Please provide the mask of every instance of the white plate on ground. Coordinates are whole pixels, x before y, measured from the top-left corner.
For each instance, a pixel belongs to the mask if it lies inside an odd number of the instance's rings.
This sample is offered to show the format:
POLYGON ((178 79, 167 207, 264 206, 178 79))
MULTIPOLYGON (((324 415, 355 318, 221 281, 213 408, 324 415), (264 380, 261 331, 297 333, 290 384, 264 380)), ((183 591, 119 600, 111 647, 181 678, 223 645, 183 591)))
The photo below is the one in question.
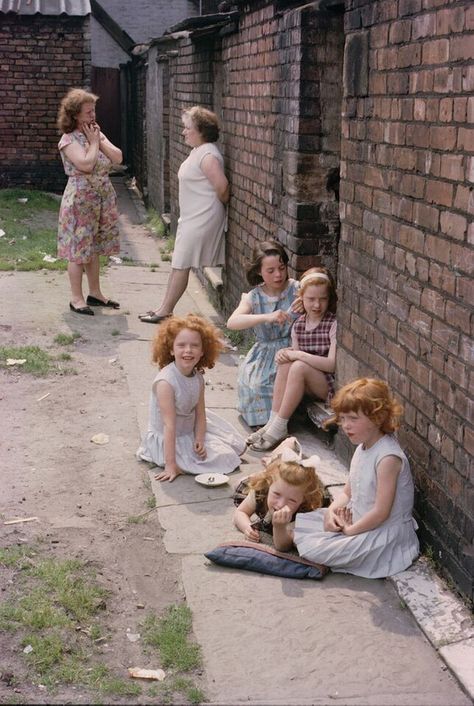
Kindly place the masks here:
POLYGON ((228 483, 229 479, 227 475, 219 473, 207 473, 195 476, 195 481, 200 484, 209 487, 220 486, 228 483))

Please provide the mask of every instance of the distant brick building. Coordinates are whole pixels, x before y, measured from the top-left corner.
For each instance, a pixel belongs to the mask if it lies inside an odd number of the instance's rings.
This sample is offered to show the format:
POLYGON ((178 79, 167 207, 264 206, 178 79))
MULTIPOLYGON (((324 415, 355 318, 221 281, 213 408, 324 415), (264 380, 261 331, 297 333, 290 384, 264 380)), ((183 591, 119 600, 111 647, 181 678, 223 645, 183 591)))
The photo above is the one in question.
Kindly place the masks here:
POLYGON ((2 80, 0 86, 0 187, 19 185, 58 191, 64 187, 65 179, 58 155, 57 144, 59 137, 55 123, 60 100, 71 86, 84 86, 90 82, 90 68, 89 0, 76 3, 74 12, 58 14, 51 3, 15 3, 15 11, 10 11, 13 3, 0 0, 0 59, 2 80))
MULTIPOLYGON (((141 156, 137 177, 152 206, 171 211, 173 225, 178 213, 176 172, 187 151, 181 137, 181 109, 197 103, 214 109, 222 120, 221 146, 232 188, 222 306, 226 312, 233 308, 246 285, 243 273, 244 260, 256 240, 277 236, 289 251, 293 275, 318 261, 328 265, 339 277, 337 381, 339 385, 363 374, 387 379, 406 408, 400 438, 410 457, 416 481, 416 509, 423 544, 468 599, 473 599, 474 536, 472 362, 472 309, 474 138, 474 6, 467 0, 325 0, 309 4, 295 0, 232 2, 228 13, 183 21, 153 43, 136 65, 154 141, 141 156), (155 158, 169 148, 169 163, 155 158)), ((349 449, 339 440, 337 450, 346 457, 349 449)), ((136 104, 137 117, 145 106, 136 104)))

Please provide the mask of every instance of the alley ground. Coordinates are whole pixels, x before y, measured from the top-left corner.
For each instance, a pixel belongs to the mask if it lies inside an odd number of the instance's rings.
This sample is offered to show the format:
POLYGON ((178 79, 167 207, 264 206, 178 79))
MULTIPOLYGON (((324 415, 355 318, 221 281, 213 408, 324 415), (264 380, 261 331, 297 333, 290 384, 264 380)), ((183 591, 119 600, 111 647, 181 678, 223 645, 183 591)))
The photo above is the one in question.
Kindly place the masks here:
MULTIPOLYGON (((77 374, 37 378, 2 370, 0 400, 2 408, 1 511, 4 518, 37 516, 37 522, 2 527, 2 544, 43 537, 54 555, 77 557, 101 566, 101 581, 113 593, 111 635, 105 657, 115 671, 126 675, 127 666, 158 667, 158 663, 145 663, 140 643, 127 641, 126 630, 136 632, 143 606, 158 613, 167 605, 185 599, 193 613, 194 636, 202 647, 204 666, 199 682, 210 704, 298 705, 335 703, 370 706, 460 706, 472 702, 466 691, 474 692, 471 662, 474 634, 469 614, 453 595, 426 573, 423 565, 398 577, 397 582, 328 574, 321 582, 290 580, 218 568, 207 561, 203 553, 236 534, 232 524, 232 489, 242 477, 261 468, 258 454, 246 454, 240 470, 231 476, 230 484, 219 488, 202 488, 190 477, 181 477, 171 484, 156 484, 146 464, 136 461, 135 452, 146 426, 149 390, 155 372, 150 362, 150 341, 156 327, 139 322, 137 314, 160 304, 170 266, 160 261, 157 242, 141 224, 142 206, 121 180, 116 181, 121 212, 122 256, 134 263, 109 266, 104 279, 104 291, 122 304, 120 311, 98 310, 93 319, 69 312, 66 274, 47 271, 32 273, 0 273, 0 344, 50 346, 57 333, 81 333, 72 355, 77 374), (150 479, 158 508, 148 514, 146 523, 132 524, 126 518, 145 512, 150 479), (96 433, 106 433, 111 441, 102 447, 89 442, 96 433)), ((206 405, 247 433, 235 410, 238 355, 231 350, 221 355, 218 365, 206 374, 206 405)), ((307 428, 299 429, 305 453, 318 453, 322 459, 321 475, 330 486, 342 483, 347 472, 330 449, 307 428)), ((194 275, 176 313, 193 311, 223 325, 194 275)), ((37 686, 28 684, 20 691, 25 703, 45 703, 49 700, 37 686)), ((86 703, 77 689, 61 692, 57 702, 86 703)), ((5 663, 15 660, 4 637, 0 646, 5 663)), ((6 703, 12 692, 1 682, 0 701, 6 703)), ((123 698, 112 703, 135 703, 123 698)))

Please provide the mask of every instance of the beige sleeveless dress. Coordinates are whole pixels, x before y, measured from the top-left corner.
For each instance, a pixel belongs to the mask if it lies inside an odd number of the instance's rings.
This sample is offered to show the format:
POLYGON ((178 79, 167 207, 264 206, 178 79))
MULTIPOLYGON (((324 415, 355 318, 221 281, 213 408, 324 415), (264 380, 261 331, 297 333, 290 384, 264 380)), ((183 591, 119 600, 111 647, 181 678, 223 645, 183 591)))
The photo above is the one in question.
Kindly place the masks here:
POLYGON ((223 166, 222 154, 214 143, 205 143, 193 149, 188 157, 181 165, 178 172, 179 186, 179 199, 180 215, 178 221, 175 246, 171 264, 174 269, 196 268, 221 265, 225 264, 225 248, 224 233, 226 221, 226 208, 217 196, 213 187, 202 171, 200 166, 203 158, 209 154, 215 156, 223 166))

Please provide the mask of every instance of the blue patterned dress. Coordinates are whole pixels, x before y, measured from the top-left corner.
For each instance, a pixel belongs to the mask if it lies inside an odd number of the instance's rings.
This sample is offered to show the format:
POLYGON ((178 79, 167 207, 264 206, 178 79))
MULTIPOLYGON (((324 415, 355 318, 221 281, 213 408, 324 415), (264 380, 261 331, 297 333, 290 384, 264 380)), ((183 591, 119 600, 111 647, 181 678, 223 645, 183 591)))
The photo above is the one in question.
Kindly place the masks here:
MULTIPOLYGON (((292 321, 283 325, 263 323, 254 327, 256 342, 240 365, 238 380, 238 410, 245 421, 251 427, 264 425, 269 420, 272 405, 273 389, 276 373, 275 355, 278 350, 291 345, 290 332, 292 321)), ((268 296, 263 290, 263 284, 259 285, 250 291, 247 295, 252 314, 270 313, 279 310, 288 310, 297 295, 298 283, 295 279, 289 279, 288 284, 284 291, 278 296, 268 296)))

